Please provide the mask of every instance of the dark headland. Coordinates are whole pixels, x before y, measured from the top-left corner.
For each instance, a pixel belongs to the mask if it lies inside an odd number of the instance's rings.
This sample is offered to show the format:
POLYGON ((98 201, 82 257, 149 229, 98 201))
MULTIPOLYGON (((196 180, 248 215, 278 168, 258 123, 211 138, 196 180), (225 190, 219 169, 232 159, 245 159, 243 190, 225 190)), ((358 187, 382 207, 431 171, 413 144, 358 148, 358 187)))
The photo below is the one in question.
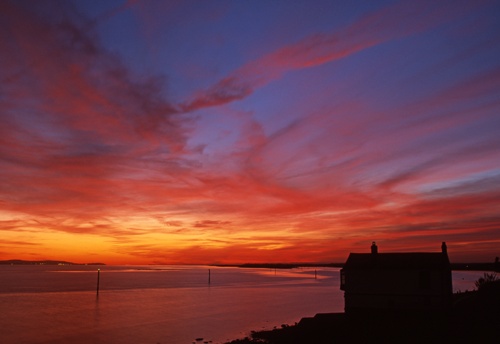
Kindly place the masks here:
POLYGON ((103 263, 96 262, 90 263, 77 263, 65 261, 53 260, 35 260, 37 261, 25 260, 13 259, 11 260, 0 260, 0 265, 106 265, 103 263))
POLYGON ((342 313, 318 314, 312 318, 303 318, 298 324, 291 326, 283 325, 279 328, 266 331, 252 332, 250 337, 234 340, 228 343, 233 344, 267 343, 272 344, 341 343, 478 343, 491 343, 500 340, 499 326, 500 322, 500 279, 484 286, 478 290, 454 294, 452 307, 447 313, 422 313, 406 311, 396 312, 373 312, 369 314, 348 314, 342 313))

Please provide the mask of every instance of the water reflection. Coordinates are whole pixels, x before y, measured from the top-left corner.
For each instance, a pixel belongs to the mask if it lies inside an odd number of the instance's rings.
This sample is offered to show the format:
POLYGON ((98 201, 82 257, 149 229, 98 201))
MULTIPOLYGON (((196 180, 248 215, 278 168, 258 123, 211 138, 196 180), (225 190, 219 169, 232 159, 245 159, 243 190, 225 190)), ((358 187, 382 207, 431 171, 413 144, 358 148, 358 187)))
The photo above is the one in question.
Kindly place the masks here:
MULTIPOLYGON (((314 269, 277 270, 275 275, 272 269, 211 268, 211 285, 207 283, 207 267, 172 269, 150 272, 116 268, 111 267, 112 273, 103 268, 101 272, 100 293, 96 294, 96 270, 82 268, 87 274, 54 274, 49 271, 32 269, 1 271, 0 300, 2 330, 0 334, 0 343, 30 344, 35 343, 119 343, 128 344, 144 342, 153 343, 191 343, 195 337, 202 337, 215 343, 245 336, 248 331, 294 323, 302 317, 327 312, 343 312, 343 294, 339 289, 339 268, 317 268, 318 280, 314 279, 314 269)), ((454 290, 472 290, 475 280, 483 275, 483 271, 453 272, 454 290)))

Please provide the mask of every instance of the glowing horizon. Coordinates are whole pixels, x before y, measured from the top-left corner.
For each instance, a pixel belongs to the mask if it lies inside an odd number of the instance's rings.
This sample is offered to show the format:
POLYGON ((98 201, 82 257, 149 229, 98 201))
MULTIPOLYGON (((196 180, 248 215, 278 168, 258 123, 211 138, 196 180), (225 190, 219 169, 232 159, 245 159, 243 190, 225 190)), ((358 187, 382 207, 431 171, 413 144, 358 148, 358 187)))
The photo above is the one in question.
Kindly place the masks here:
POLYGON ((439 251, 442 240, 447 242, 451 261, 492 262, 500 253, 500 25, 495 14, 500 12, 498 2, 418 1, 363 2, 356 6, 329 1, 296 1, 292 3, 202 2, 171 1, 167 2, 120 1, 92 2, 75 0, 66 2, 7 1, 0 3, 0 19, 4 27, 0 36, 0 120, 0 259, 59 260, 129 264, 304 262, 344 262, 350 252, 368 252, 372 240, 377 242, 381 252, 439 251))

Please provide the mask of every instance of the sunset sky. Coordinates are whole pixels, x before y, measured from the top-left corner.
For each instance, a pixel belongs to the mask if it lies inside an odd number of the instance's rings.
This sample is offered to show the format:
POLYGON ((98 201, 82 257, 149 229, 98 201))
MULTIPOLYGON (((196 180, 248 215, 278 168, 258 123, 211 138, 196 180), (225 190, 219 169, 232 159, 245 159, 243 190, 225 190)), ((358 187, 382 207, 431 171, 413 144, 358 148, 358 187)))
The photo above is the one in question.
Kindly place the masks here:
POLYGON ((377 241, 379 252, 440 251, 441 242, 446 240, 451 261, 493 261, 500 251, 500 1, 127 1, 0 1, 0 259, 54 259, 115 264, 286 262, 344 262, 350 252, 368 252, 372 241, 377 241))

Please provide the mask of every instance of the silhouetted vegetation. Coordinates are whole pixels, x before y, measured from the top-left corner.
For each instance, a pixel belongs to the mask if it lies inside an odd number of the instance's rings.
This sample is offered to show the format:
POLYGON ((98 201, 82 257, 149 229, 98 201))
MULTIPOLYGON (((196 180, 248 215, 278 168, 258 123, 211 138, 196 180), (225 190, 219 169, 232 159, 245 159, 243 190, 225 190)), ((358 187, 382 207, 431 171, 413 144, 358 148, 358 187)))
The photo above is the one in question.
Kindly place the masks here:
POLYGON ((488 273, 484 273, 483 277, 479 278, 475 283, 477 290, 481 290, 482 289, 488 284, 494 282, 499 279, 495 273, 490 274, 488 273))

